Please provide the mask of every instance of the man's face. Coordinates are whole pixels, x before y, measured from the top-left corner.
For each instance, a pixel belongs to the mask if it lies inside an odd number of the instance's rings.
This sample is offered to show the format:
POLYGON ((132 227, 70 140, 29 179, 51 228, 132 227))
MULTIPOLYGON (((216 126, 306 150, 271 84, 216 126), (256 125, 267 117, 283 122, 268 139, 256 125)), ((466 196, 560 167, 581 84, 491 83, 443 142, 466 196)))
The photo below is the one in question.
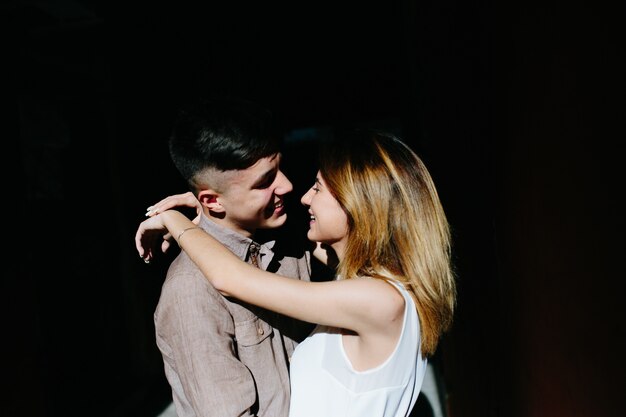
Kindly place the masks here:
POLYGON ((276 228, 281 226, 285 223, 287 216, 284 205, 284 196, 293 190, 292 184, 279 168, 281 155, 276 154, 261 159, 247 169, 229 172, 226 189, 227 190, 216 198, 223 208, 225 213, 222 224, 250 237, 257 229, 276 228))

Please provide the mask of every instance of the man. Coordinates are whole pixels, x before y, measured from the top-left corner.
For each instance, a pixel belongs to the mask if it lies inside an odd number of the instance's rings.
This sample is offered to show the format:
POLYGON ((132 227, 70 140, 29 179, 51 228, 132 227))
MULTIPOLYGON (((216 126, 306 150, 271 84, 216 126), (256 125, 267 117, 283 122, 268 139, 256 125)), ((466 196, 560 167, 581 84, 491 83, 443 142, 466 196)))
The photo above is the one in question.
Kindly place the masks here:
MULTIPOLYGON (((296 345, 312 329, 309 325, 226 298, 213 288, 183 251, 170 265, 154 316, 157 344, 163 356, 166 377, 172 389, 173 399, 178 417, 214 416, 219 417, 250 416, 287 417, 289 402, 289 359, 296 345)), ((273 130, 268 112, 252 103, 239 100, 204 100, 182 111, 175 124, 169 143, 171 158, 202 207, 199 226, 210 233, 241 258, 262 268, 295 278, 310 280, 310 257, 307 251, 295 251, 291 243, 260 239, 259 229, 277 229, 286 222, 285 195, 292 191, 292 184, 280 169, 279 143, 273 130)))

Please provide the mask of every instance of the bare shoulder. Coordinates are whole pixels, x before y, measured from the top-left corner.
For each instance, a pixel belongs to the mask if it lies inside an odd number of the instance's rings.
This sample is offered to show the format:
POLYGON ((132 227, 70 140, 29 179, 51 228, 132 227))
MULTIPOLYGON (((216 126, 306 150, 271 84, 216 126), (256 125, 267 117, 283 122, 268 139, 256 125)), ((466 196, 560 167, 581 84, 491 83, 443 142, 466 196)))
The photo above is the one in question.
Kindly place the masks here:
POLYGON ((405 307, 405 300, 399 289, 389 282, 384 280, 368 277, 357 278, 352 279, 355 293, 361 293, 363 297, 367 298, 368 309, 371 315, 383 323, 389 323, 403 318, 405 307))

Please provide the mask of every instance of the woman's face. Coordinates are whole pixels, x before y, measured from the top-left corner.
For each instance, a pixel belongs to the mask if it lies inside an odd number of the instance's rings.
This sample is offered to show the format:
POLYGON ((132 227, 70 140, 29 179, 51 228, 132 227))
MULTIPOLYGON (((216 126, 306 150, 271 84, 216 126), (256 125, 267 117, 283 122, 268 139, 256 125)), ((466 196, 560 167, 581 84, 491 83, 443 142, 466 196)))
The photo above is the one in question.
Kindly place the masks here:
POLYGON ((321 242, 330 245, 341 259, 347 238, 348 228, 347 216, 338 202, 331 193, 318 170, 314 185, 302 196, 301 201, 303 205, 308 206, 308 210, 311 218, 307 235, 308 239, 312 241, 321 242))

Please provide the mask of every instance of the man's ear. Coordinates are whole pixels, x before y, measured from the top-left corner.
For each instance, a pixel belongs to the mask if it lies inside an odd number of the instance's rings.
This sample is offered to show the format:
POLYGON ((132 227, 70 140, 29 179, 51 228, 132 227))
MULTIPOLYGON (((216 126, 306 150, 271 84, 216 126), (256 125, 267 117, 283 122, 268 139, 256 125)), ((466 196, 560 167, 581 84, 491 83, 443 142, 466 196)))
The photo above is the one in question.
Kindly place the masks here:
POLYGON ((198 199, 203 206, 209 209, 210 212, 217 213, 223 213, 224 209, 219 200, 219 193, 211 189, 207 189, 199 192, 198 195, 198 199))

